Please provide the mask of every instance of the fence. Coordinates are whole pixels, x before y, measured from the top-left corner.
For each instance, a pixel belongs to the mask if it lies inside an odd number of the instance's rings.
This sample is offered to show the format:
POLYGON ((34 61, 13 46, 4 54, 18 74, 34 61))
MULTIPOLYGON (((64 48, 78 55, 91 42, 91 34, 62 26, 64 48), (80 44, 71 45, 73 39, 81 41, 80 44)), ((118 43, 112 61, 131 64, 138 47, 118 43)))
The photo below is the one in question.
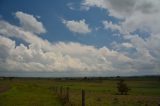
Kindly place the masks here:
MULTIPOLYGON (((98 99, 95 99, 99 102, 98 103, 99 106, 103 106, 104 104, 103 105, 104 101, 109 102, 112 100, 112 103, 114 104, 108 104, 110 105, 114 105, 121 104, 122 102, 126 101, 126 99, 126 96, 123 96, 119 98, 114 96, 117 96, 115 95, 114 95, 110 97, 109 98, 109 99, 110 100, 104 100, 102 95, 101 99, 100 97, 99 99, 97 95, 90 95, 90 91, 82 89, 81 90, 77 89, 76 91, 72 91, 74 90, 72 87, 72 89, 68 87, 59 86, 55 86, 57 87, 54 87, 54 90, 58 96, 61 100, 63 104, 67 104, 67 106, 73 106, 71 105, 76 106, 74 105, 79 106, 86 106, 88 102, 88 99, 91 99, 88 97, 94 97, 98 99), (81 102, 77 104, 73 103, 74 98, 73 100, 73 96, 75 96, 75 98, 78 98, 78 102, 81 102), (77 92, 78 90, 78 97, 77 95, 73 95, 73 93, 77 92), (120 101, 123 99, 124 101, 120 101), (112 99, 110 99, 110 98, 114 98, 112 99), (87 91, 87 95, 86 94, 87 91), (124 99, 123 97, 124 97, 125 97, 124 99), (101 103, 102 101, 103 103, 101 103)), ((134 105, 150 106, 152 104, 147 102, 148 101, 144 102, 143 102, 137 99, 137 104, 134 105)), ((152 105, 154 106, 160 106, 160 103, 156 104, 152 105)), ((127 101, 126 103, 123 104, 126 105, 127 105, 127 101)), ((97 104, 91 104, 93 105, 97 105, 97 104)))
MULTIPOLYGON (((63 103, 64 104, 73 104, 71 103, 70 102, 70 88, 69 87, 65 87, 59 86, 61 87, 54 87, 54 90, 59 97, 63 103)), ((81 102, 82 106, 86 106, 85 103, 85 90, 82 89, 81 92, 81 102)))

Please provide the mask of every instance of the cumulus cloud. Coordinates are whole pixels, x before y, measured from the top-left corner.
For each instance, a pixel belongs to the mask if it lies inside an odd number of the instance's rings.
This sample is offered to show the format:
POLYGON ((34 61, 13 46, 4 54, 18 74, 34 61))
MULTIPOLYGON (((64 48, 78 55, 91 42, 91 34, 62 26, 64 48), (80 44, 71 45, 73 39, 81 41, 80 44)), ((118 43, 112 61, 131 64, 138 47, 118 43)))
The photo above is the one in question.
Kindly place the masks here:
MULTIPOLYGON (((132 0, 134 1, 130 0, 85 0, 82 2, 82 6, 85 6, 89 8, 94 7, 96 7, 104 9, 108 11, 109 13, 109 15, 122 20, 120 24, 117 26, 116 24, 116 28, 121 27, 121 31, 122 29, 124 33, 129 32, 129 33, 132 32, 136 31, 138 29, 145 31, 149 31, 156 34, 156 33, 160 33, 159 31, 160 25, 160 18, 159 20, 160 14, 160 6, 159 8, 160 1, 158 0, 132 0)), ((113 25, 111 22, 107 23, 107 21, 105 21, 105 25, 106 24, 109 24, 109 26, 113 25)), ((109 28, 111 27, 106 27, 109 28)), ((115 25, 114 26, 115 28, 115 25)))
POLYGON ((132 48, 134 46, 132 44, 127 42, 128 43, 122 43, 122 46, 128 48, 132 48))
POLYGON ((91 28, 90 30, 89 26, 85 21, 85 19, 83 19, 78 21, 72 20, 68 20, 70 21, 64 20, 62 20, 62 21, 68 29, 72 32, 81 34, 85 34, 91 32, 91 28))
POLYGON ((30 32, 20 27, 11 24, 6 21, 2 20, 0 22, 0 49, 1 47, 0 56, 0 65, 1 69, 9 71, 42 71, 53 72, 57 71, 61 72, 70 70, 71 71, 81 71, 83 72, 88 71, 86 72, 97 71, 104 72, 110 71, 114 71, 121 68, 122 69, 126 69, 120 64, 124 64, 132 61, 132 59, 120 53, 113 50, 108 49, 107 47, 97 48, 93 46, 85 45, 78 43, 72 42, 64 43, 66 42, 50 43, 49 41, 45 40, 40 37, 36 35, 32 31, 30 32), (20 39, 29 44, 27 45, 26 45, 22 43, 20 45, 16 45, 16 40, 11 39, 14 37, 17 39, 20 39))
POLYGON ((83 0, 82 4, 82 8, 83 8, 87 10, 91 9, 90 8, 90 7, 94 7, 93 6, 105 9, 107 8, 107 2, 104 0, 83 0))
POLYGON ((82 4, 81 2, 82 7, 86 7, 86 11, 93 7, 95 7, 103 9, 107 11, 108 11, 108 15, 113 17, 120 21, 119 22, 114 24, 110 21, 106 20, 102 21, 105 29, 109 30, 116 31, 115 33, 121 34, 123 39, 128 42, 117 43, 113 43, 113 48, 117 50, 122 52, 134 60, 130 63, 133 69, 140 70, 157 70, 159 73, 159 65, 158 67, 159 61, 159 56, 158 52, 160 47, 158 42, 160 42, 159 35, 160 37, 160 9, 159 4, 160 6, 160 1, 158 0, 106 0, 83 0, 82 4), (144 38, 142 33, 138 33, 137 31, 146 33, 150 36, 144 38))
POLYGON ((19 11, 15 13, 16 18, 18 18, 20 22, 21 26, 24 30, 33 32, 38 34, 43 33, 47 32, 46 31, 46 30, 41 22, 40 22, 36 19, 37 18, 32 15, 19 11))
POLYGON ((111 22, 105 21, 101 22, 103 23, 105 29, 109 29, 113 31, 121 31, 122 30, 120 26, 121 25, 115 24, 114 24, 110 21, 111 22))
MULTIPOLYGON (((56 72, 54 71, 62 72, 66 72, 70 71, 75 72, 84 72, 82 73, 93 72, 112 72, 117 74, 120 73, 126 73, 139 71, 152 70, 157 71, 160 67, 160 61, 158 57, 160 52, 159 48, 159 41, 160 39, 158 35, 151 36, 146 40, 142 39, 137 35, 128 37, 129 42, 124 42, 119 45, 128 49, 131 48, 136 48, 135 54, 126 53, 116 50, 105 47, 97 48, 91 45, 85 45, 80 43, 72 42, 62 42, 52 43, 47 40, 43 39, 34 32, 29 30, 24 29, 23 26, 19 26, 13 25, 6 21, 2 20, 0 22, 0 68, 7 71, 26 71, 30 72, 34 71, 49 72, 56 72), (21 40, 27 43, 27 45, 22 42, 18 46, 16 43, 16 38, 21 40), (15 39, 11 39, 14 37, 15 39)), ((75 21, 66 21, 65 19, 64 24, 66 25, 71 24, 72 28, 75 25, 80 27, 76 27, 73 32, 82 33, 76 31, 83 26, 78 24, 85 24, 85 20, 75 21)), ((114 28, 115 26, 110 23, 106 23, 114 28)))

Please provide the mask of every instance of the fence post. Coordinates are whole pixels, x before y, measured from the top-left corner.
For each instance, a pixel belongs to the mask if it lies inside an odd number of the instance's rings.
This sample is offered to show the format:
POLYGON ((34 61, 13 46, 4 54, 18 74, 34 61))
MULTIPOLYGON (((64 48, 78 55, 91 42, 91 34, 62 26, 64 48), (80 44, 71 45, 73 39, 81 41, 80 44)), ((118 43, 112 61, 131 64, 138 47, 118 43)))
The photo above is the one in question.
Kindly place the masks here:
POLYGON ((55 93, 56 91, 56 87, 54 85, 53 89, 55 93))
POLYGON ((60 88, 60 97, 62 97, 62 85, 60 88))
POLYGON ((85 90, 82 89, 82 106, 85 106, 85 90))
POLYGON ((66 91, 66 98, 68 102, 69 100, 69 87, 67 87, 66 89, 67 93, 66 91))
POLYGON ((55 92, 57 93, 57 85, 55 88, 55 92))

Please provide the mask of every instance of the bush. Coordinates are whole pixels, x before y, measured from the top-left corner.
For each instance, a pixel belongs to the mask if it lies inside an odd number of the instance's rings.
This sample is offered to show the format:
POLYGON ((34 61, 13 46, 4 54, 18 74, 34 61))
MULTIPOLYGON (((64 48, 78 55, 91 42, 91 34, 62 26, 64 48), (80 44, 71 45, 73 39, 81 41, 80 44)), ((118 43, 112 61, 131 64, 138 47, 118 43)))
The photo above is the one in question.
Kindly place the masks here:
POLYGON ((127 84, 123 82, 125 81, 121 79, 117 84, 117 89, 119 93, 119 94, 123 95, 127 95, 129 90, 130 90, 127 85, 127 84))

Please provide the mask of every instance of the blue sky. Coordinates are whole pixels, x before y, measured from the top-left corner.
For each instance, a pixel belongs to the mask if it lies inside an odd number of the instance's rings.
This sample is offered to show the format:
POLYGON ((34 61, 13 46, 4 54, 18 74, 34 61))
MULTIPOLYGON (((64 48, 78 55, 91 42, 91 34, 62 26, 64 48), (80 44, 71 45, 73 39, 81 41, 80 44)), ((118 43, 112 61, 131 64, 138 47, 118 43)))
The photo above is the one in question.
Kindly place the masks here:
MULTIPOLYGON (((46 75, 58 76, 97 76, 130 75, 146 75, 159 74, 160 64, 159 46, 160 36, 160 22, 159 18, 160 14, 159 1, 145 0, 125 1, 127 0, 71 0, 48 0, 44 1, 34 0, 35 1, 27 0, 15 0, 14 2, 10 0, 0 0, 0 52, 0 75, 11 75, 24 76, 28 73, 34 73, 35 76, 44 76, 40 73, 46 73, 46 75), (75 74, 66 75, 71 72, 75 74)), ((33 74, 27 74, 28 76, 33 74)))
POLYGON ((109 31, 105 31, 103 27, 102 26, 102 20, 106 20, 106 19, 114 22, 118 21, 117 19, 107 16, 106 18, 107 13, 105 10, 101 9, 93 8, 89 11, 81 11, 80 9, 80 5, 81 1, 77 0, 75 1, 71 0, 63 1, 56 0, 54 1, 50 0, 46 1, 41 1, 41 2, 37 0, 33 1, 21 1, 17 0, 14 2, 9 1, 11 0, 2 0, 0 10, 0 12, 4 19, 6 19, 10 22, 17 25, 19 24, 17 19, 15 19, 13 14, 17 12, 17 11, 21 11, 25 13, 32 14, 36 16, 41 16, 38 20, 42 22, 47 30, 47 33, 44 33, 42 37, 45 39, 47 39, 52 42, 63 41, 67 42, 70 41, 78 42, 86 44, 90 44, 99 47, 109 45, 114 39, 119 40, 120 38, 116 36, 111 36, 113 32, 109 31), (80 34, 71 32, 66 28, 62 22, 62 19, 71 20, 80 20, 85 19, 86 21, 92 29, 92 32, 84 35, 86 37, 81 36, 79 37, 80 34), (73 7, 77 9, 73 10, 69 9, 69 4, 76 5, 73 7), (96 28, 100 28, 100 31, 97 31, 96 28), (96 13, 96 18, 95 16, 96 13))

